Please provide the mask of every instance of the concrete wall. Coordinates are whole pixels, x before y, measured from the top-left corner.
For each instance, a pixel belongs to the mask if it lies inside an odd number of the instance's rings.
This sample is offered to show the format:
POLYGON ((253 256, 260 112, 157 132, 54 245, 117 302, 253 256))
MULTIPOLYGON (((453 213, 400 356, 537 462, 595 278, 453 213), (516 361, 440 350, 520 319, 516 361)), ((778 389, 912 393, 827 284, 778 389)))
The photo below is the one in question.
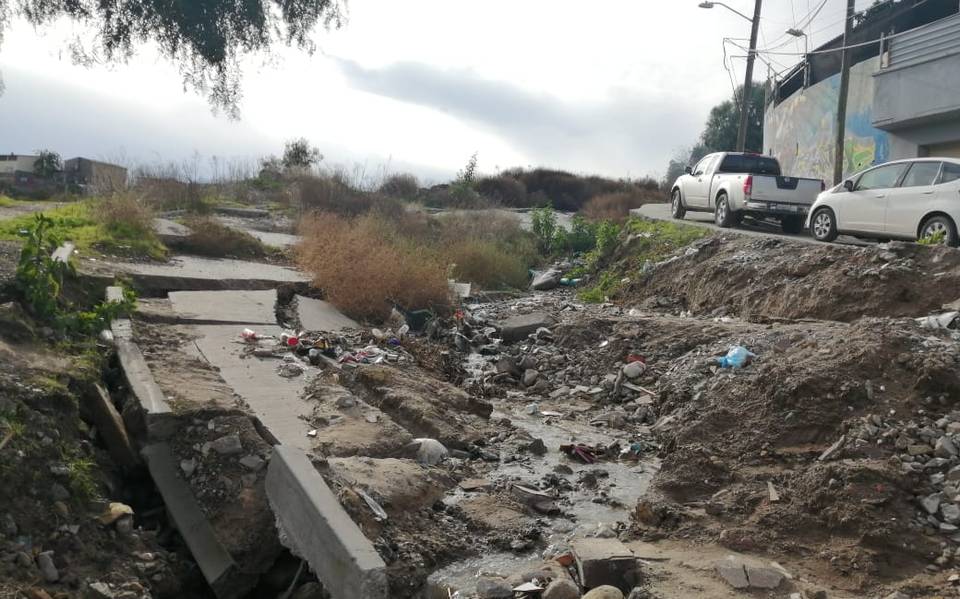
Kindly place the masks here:
POLYGON ((101 191, 111 191, 125 188, 127 181, 127 169, 121 166, 79 157, 66 160, 64 164, 64 169, 69 175, 71 183, 91 186, 101 191))
POLYGON ((35 161, 40 157, 32 155, 20 155, 0 154, 0 175, 5 175, 12 176, 15 171, 33 172, 35 161))
MULTIPOLYGON (((768 105, 764 123, 764 150, 780 161, 786 174, 819 178, 831 183, 833 176, 835 122, 840 78, 837 74, 789 97, 778 105, 768 105)), ((873 126, 874 85, 873 74, 879 67, 879 57, 853 65, 851 69, 850 90, 848 98, 844 171, 845 176, 871 165, 889 160, 893 157, 889 134, 873 126)))

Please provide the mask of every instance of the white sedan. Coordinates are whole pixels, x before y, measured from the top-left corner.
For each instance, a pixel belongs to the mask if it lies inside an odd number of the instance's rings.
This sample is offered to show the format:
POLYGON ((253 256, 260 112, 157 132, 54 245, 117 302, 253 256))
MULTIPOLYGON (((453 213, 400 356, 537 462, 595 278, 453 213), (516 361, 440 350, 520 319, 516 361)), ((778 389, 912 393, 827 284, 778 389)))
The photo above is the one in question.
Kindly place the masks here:
POLYGON ((916 240, 929 237, 955 247, 960 241, 957 227, 960 222, 960 159, 931 157, 896 161, 873 167, 850 177, 841 184, 820 194, 810 209, 807 225, 814 238, 829 243, 841 234, 865 237, 916 240))

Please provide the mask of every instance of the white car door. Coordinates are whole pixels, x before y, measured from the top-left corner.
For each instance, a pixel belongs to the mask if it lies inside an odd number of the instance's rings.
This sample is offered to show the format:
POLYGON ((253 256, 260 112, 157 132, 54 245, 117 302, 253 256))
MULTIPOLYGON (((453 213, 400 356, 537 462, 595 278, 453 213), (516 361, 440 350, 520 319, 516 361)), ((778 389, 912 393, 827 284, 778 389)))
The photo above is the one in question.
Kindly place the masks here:
POLYGON ((697 208, 707 208, 709 205, 707 196, 709 192, 712 168, 714 162, 717 157, 717 154, 711 154, 701 159, 693 169, 688 183, 685 187, 687 205, 697 208))
POLYGON ((941 162, 934 160, 912 162, 899 186, 887 192, 887 203, 885 232, 898 237, 915 238, 921 217, 930 212, 936 200, 937 192, 935 185, 941 171, 941 162))
POLYGON ((861 174, 855 183, 853 191, 846 193, 842 199, 842 203, 838 202, 838 229, 844 231, 868 233, 884 233, 888 195, 896 186, 901 177, 910 163, 894 163, 873 168, 861 174))

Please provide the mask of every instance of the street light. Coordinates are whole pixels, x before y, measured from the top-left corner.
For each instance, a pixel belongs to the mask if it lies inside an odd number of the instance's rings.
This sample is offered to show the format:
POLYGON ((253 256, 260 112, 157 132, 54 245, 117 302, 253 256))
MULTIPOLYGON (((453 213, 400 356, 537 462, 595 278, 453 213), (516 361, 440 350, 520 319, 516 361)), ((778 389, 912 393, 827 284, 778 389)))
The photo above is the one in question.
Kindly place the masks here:
POLYGON ((748 21, 753 22, 753 19, 742 13, 736 10, 722 2, 704 1, 697 6, 706 9, 711 9, 718 5, 723 7, 740 16, 748 21))
POLYGON ((754 63, 756 55, 756 48, 762 1, 756 0, 753 19, 722 2, 704 1, 697 6, 706 9, 711 9, 717 5, 721 6, 740 16, 751 23, 751 36, 741 100, 741 109, 737 140, 737 151, 742 153, 745 149, 748 122, 748 116, 752 83, 754 63))

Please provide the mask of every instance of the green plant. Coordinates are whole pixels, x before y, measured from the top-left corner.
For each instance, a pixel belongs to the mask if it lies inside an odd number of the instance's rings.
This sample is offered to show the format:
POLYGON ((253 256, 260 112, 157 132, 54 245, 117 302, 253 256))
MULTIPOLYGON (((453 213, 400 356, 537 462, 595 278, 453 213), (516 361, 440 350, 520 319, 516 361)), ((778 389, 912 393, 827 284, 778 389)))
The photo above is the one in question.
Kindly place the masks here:
POLYGON ((71 489, 79 499, 86 500, 96 497, 98 494, 98 486, 94 476, 94 472, 97 467, 97 463, 92 459, 80 456, 62 449, 61 454, 64 464, 67 469, 67 475, 71 489))
POLYGON ((595 285, 583 289, 578 293, 578 297, 583 301, 589 303, 604 303, 613 294, 619 289, 622 284, 620 278, 614 273, 610 271, 606 271, 600 274, 599 279, 595 285))
POLYGON ((571 228, 565 239, 564 247, 569 250, 575 252, 587 252, 593 249, 596 244, 596 227, 590 223, 580 215, 575 215, 571 221, 571 228))
POLYGON ((613 222, 605 221, 597 225, 595 235, 595 244, 596 253, 601 256, 605 256, 616 247, 621 230, 620 226, 613 222))
POLYGON ((531 214, 531 227, 537 243, 539 251, 544 254, 549 254, 554 250, 558 227, 555 211, 550 206, 533 210, 531 214))
POLYGON ((84 310, 63 298, 61 293, 65 277, 76 275, 68 261, 57 261, 52 258, 52 254, 59 244, 58 238, 49 231, 54 222, 48 217, 41 213, 34 216, 34 225, 24 233, 25 240, 15 274, 15 286, 28 310, 39 320, 66 334, 81 335, 95 334, 109 326, 110 321, 133 310, 135 306, 136 296, 132 289, 124 288, 122 301, 116 302, 100 302, 89 310, 84 310))
POLYGON ((946 240, 946 230, 938 230, 921 238, 916 242, 919 244, 928 246, 943 245, 946 240))

